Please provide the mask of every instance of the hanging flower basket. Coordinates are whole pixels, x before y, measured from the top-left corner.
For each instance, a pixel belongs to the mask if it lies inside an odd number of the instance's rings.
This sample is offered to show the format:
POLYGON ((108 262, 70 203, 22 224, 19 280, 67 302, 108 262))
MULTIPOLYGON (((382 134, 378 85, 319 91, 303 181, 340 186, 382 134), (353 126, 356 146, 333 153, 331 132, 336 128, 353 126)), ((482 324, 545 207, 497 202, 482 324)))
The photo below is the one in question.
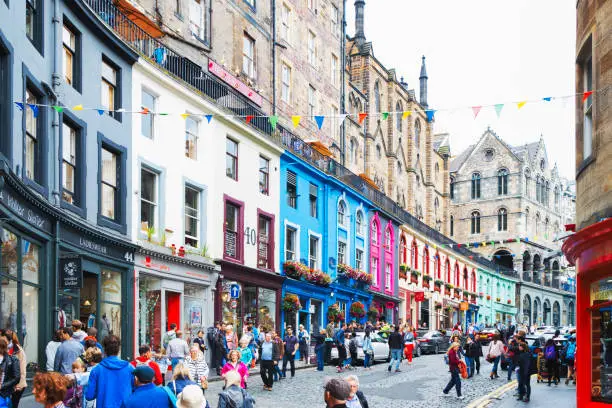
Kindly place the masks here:
POLYGON ((380 315, 380 313, 378 309, 373 305, 369 308, 369 309, 367 313, 368 319, 371 321, 375 321, 379 319, 380 315))
POLYGON ((298 296, 293 294, 286 294, 283 300, 282 307, 284 311, 290 313, 294 313, 300 310, 302 307, 298 296))
POLYGON ((365 307, 362 302, 356 302, 351 305, 350 310, 350 315, 353 317, 359 318, 359 319, 363 318, 366 314, 365 307))
POLYGON ((429 281, 433 280, 433 277, 430 275, 425 274, 424 276, 423 274, 423 281, 431 282, 429 281))
POLYGON ((342 311, 340 309, 338 304, 334 304, 330 306, 329 306, 327 314, 328 320, 331 322, 337 322, 342 321, 344 316, 343 315, 342 311))
POLYGON ((338 272, 340 275, 349 279, 353 279, 355 280, 359 279, 360 273, 360 271, 351 267, 350 265, 343 264, 339 264, 337 268, 338 272))

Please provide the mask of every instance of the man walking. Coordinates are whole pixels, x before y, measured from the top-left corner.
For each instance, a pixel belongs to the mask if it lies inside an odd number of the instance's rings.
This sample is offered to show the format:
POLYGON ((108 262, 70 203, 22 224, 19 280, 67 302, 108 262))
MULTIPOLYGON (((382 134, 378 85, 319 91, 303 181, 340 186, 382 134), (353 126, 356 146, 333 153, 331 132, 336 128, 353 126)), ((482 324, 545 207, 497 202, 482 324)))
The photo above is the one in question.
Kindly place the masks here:
POLYGON ((71 328, 65 327, 60 329, 62 334, 61 337, 62 343, 59 347, 56 353, 54 363, 54 371, 59 372, 62 374, 68 374, 72 373, 72 364, 84 351, 83 345, 73 337, 73 332, 71 328))
POLYGON ((157 387, 153 382, 156 375, 153 369, 148 366, 142 365, 136 368, 133 372, 135 379, 135 385, 136 387, 133 394, 126 398, 121 406, 123 408, 139 408, 143 407, 152 408, 168 408, 170 405, 170 401, 168 393, 161 387, 157 387))
POLYGON ((399 332, 399 326, 397 325, 393 327, 393 332, 389 336, 388 341, 389 347, 391 351, 391 359, 388 366, 388 371, 391 372, 392 367, 394 360, 396 363, 395 372, 400 372, 399 366, 401 361, 403 345, 403 340, 402 336, 399 332))
POLYGON ((270 333, 266 333, 264 342, 262 343, 261 348, 260 374, 264 385, 263 390, 272 391, 273 381, 273 377, 276 361, 280 354, 279 350, 276 344, 272 341, 272 337, 270 333))
POLYGON ((346 323, 342 323, 339 329, 335 334, 334 338, 335 342, 338 352, 338 367, 337 365, 338 372, 343 372, 344 363, 347 358, 345 343, 345 331, 347 327, 346 323))
POLYGON ((285 352, 283 358, 283 363, 282 372, 283 378, 286 378, 286 371, 287 363, 290 362, 291 378, 295 377, 295 355, 299 347, 298 339, 293 334, 292 327, 287 327, 285 337, 283 342, 285 346, 285 352))
POLYGON ((176 331, 176 337, 168 343, 167 354, 171 360, 171 364, 173 368, 185 359, 190 353, 189 347, 185 340, 183 340, 182 335, 182 331, 176 331))
POLYGON ((121 342, 119 337, 114 335, 108 335, 104 339, 102 344, 104 348, 105 358, 91 370, 85 396, 87 401, 96 400, 96 406, 101 407, 109 407, 116 408, 121 406, 124 400, 132 394, 134 383, 133 368, 128 361, 123 360, 118 357, 121 342))

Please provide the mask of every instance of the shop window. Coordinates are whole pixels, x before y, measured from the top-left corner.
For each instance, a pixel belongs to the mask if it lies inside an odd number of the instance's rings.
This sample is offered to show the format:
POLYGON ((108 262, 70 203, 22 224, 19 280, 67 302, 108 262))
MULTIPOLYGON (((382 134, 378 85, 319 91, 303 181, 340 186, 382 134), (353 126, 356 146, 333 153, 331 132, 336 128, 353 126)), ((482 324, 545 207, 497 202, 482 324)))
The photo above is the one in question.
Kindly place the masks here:
POLYGON ((272 329, 275 327, 276 307, 276 291, 274 290, 262 288, 258 288, 258 298, 257 323, 261 326, 265 328, 272 329))
POLYGON ((243 237, 241 233, 243 222, 243 207, 242 203, 228 198, 226 196, 225 203, 224 242, 224 257, 241 262, 243 259, 243 237))
POLYGON ((139 315, 138 344, 148 344, 155 350, 162 347, 162 330, 158 330, 162 326, 162 304, 161 279, 145 275, 140 275, 138 279, 139 285, 139 315))
POLYGON ((310 182, 309 191, 310 216, 316 218, 318 217, 318 186, 310 182))
POLYGON ((195 119, 188 115, 185 120, 185 156, 193 160, 197 160, 197 149, 199 134, 199 121, 195 119))
POLYGON ((297 242, 296 243, 297 235, 297 229, 290 227, 286 227, 285 236, 285 261, 297 260, 296 252, 297 242))
MULTIPOLYGON (((596 282, 591 285, 590 295, 591 309, 591 325, 592 329, 591 338, 592 351, 591 366, 591 372, 590 376, 592 380, 591 389, 592 400, 597 402, 612 403, 612 304, 610 294, 612 290, 612 283, 610 277, 596 282)), ((589 375, 587 373, 581 380, 588 381, 589 375)))
POLYGON ((198 330, 204 330, 205 313, 206 291, 205 287, 193 284, 185 283, 184 286, 184 293, 183 302, 184 306, 183 315, 184 323, 178 326, 182 328, 186 340, 190 345, 195 337, 197 337, 198 330))
POLYGON ((261 156, 259 158, 259 190, 261 194, 265 195, 269 195, 269 159, 261 156))
POLYGON ((3 228, 0 232, 2 243, 0 255, 0 318, 4 328, 10 328, 17 334, 27 357, 26 367, 27 371, 26 376, 30 377, 39 359, 39 326, 41 311, 39 307, 39 299, 41 288, 38 284, 41 271, 41 262, 44 258, 41 247, 33 242, 21 236, 3 228))
POLYGON ((234 180, 238 180, 238 143, 230 138, 226 138, 226 176, 234 180))
POLYGON ((81 40, 80 33, 70 24, 64 19, 64 23, 62 33, 63 57, 63 69, 64 79, 67 84, 80 91, 81 81, 80 82, 81 70, 80 64, 81 60, 81 40))
POLYGON ((198 189, 186 184, 185 189, 185 244, 195 248, 199 247, 200 241, 200 222, 201 216, 200 211, 201 191, 198 189))
POLYGON ((121 122, 121 113, 114 111, 121 107, 120 77, 121 73, 120 69, 104 57, 102 58, 101 80, 101 105, 108 113, 108 115, 121 122))
POLYGON ((159 198, 158 189, 158 175, 157 173, 143 167, 141 170, 140 202, 141 208, 141 220, 140 218, 141 231, 153 235, 155 234, 155 228, 158 228, 158 202, 159 198))
POLYGON ((258 219, 258 230, 257 253, 257 264, 260 269, 272 270, 274 261, 273 258, 274 249, 273 230, 273 221, 270 215, 259 214, 258 219))
POLYGON ((287 199, 287 205, 292 208, 297 208, 297 175, 293 172, 287 170, 287 181, 286 185, 287 199))
POLYGON ((99 337, 103 338, 110 333, 121 337, 121 320, 123 316, 121 312, 122 308, 121 304, 122 294, 122 288, 121 275, 119 272, 108 270, 102 270, 100 278, 101 280, 101 295, 100 304, 101 308, 100 313, 102 317, 102 327, 100 328, 99 337))

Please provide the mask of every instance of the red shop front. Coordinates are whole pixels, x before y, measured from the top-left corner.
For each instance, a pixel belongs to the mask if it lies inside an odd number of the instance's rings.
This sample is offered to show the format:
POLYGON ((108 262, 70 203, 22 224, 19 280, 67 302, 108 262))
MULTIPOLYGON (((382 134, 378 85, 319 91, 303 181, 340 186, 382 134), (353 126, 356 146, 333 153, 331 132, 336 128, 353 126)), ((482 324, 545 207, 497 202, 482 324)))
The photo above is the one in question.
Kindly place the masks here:
POLYGON ((577 337, 576 363, 577 377, 577 399, 579 407, 610 407, 612 403, 612 219, 608 219, 582 229, 567 239, 563 246, 563 250, 570 262, 576 265, 577 277, 577 303, 576 307, 577 337))

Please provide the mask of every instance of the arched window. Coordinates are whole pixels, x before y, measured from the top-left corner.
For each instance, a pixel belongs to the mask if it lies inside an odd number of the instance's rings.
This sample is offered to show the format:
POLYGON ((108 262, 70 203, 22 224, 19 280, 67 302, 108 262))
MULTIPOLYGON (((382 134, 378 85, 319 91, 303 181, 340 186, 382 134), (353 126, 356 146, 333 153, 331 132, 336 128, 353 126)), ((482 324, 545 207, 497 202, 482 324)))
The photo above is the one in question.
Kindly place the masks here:
POLYGON ((417 118, 417 120, 415 123, 415 147, 418 151, 420 144, 420 139, 421 127, 420 122, 417 118))
POLYGON ((450 262, 447 258, 445 265, 445 279, 447 283, 451 283, 451 271, 450 262))
POLYGON ((337 214, 338 218, 338 224, 341 226, 346 226, 346 205, 343 200, 340 200, 338 206, 337 214))
POLYGON ((541 201, 541 184, 539 176, 537 176, 536 179, 536 201, 540 203, 541 201))
POLYGON ((507 210, 504 208, 502 208, 498 210, 498 231, 507 231, 507 210))
POLYGON ((453 199, 454 199, 455 195, 455 179, 456 178, 452 177, 450 179, 450 198, 453 199))
POLYGON ((386 250, 391 250, 392 246, 392 236, 391 229, 387 227, 385 230, 385 241, 384 245, 386 250))
POLYGON ((454 217, 452 214, 450 217, 450 236, 452 237, 454 234, 454 217))
POLYGON ((474 173, 472 174, 471 187, 471 198, 473 199, 477 199, 481 198, 481 177, 480 173, 474 173))
POLYGON ((423 250, 422 271, 424 275, 429 275, 430 270, 429 269, 429 252, 427 247, 426 246, 423 250))
POLYGON ((507 195, 508 193, 508 171, 505 169, 500 169, 498 172, 498 195, 507 195))
POLYGON ((416 270, 418 269, 418 249, 417 244, 415 240, 412 241, 411 250, 411 267, 416 270))
POLYGON ((407 264, 407 246, 406 239, 404 235, 402 235, 400 239, 400 250, 401 264, 407 264))
POLYGON ((396 105, 396 128, 398 132, 401 132, 402 130, 402 115, 403 117, 402 107, 401 103, 398 101, 396 105))
POLYGON ((460 274, 459 264, 455 263, 454 272, 454 284, 456 287, 460 287, 461 283, 460 274))
POLYGON ((536 235, 540 233, 540 225, 539 225, 541 221, 539 212, 538 214, 537 212, 535 220, 535 233, 536 235))
POLYGON ((525 196, 528 198, 530 198, 529 189, 530 180, 531 180, 530 170, 528 168, 526 169, 525 170, 525 196))
POLYGON ((463 274, 463 289, 465 290, 469 290, 470 286, 469 285, 469 276, 468 271, 466 267, 464 267, 463 274))
POLYGON ((356 231, 357 235, 362 235, 364 234, 363 225, 363 214, 361 210, 358 210, 356 213, 356 231))
POLYGON ((476 292, 477 284, 477 277, 476 272, 473 268, 472 272, 471 283, 472 291, 475 292, 476 292))
POLYGON ((555 186, 554 193, 554 198, 555 208, 558 212, 560 209, 560 190, 558 186, 555 186))
POLYGON ((480 214, 478 211, 474 211, 471 215, 471 233, 474 234, 479 234, 480 232, 480 214))
POLYGON ((378 225, 374 220, 371 225, 371 244, 377 246, 379 243, 379 239, 378 241, 379 232, 378 225))
POLYGON ((380 82, 376 81, 374 87, 374 103, 375 111, 376 113, 380 113, 381 109, 380 100, 380 90, 379 83, 380 82))
POLYGON ((439 180, 439 174, 440 172, 439 165, 436 161, 434 168, 434 173, 435 181, 438 182, 439 180))
POLYGON ((545 205, 548 206, 549 206, 550 185, 549 182, 550 181, 546 181, 545 186, 545 205))
POLYGON ((434 274, 436 279, 441 279, 441 261, 439 252, 436 252, 435 258, 434 261, 434 274))
MULTIPOLYGON (((401 161, 398 160, 397 163, 397 172, 398 176, 401 176, 402 174, 402 166, 401 161)), ((398 200, 399 202, 399 199, 398 200)))

